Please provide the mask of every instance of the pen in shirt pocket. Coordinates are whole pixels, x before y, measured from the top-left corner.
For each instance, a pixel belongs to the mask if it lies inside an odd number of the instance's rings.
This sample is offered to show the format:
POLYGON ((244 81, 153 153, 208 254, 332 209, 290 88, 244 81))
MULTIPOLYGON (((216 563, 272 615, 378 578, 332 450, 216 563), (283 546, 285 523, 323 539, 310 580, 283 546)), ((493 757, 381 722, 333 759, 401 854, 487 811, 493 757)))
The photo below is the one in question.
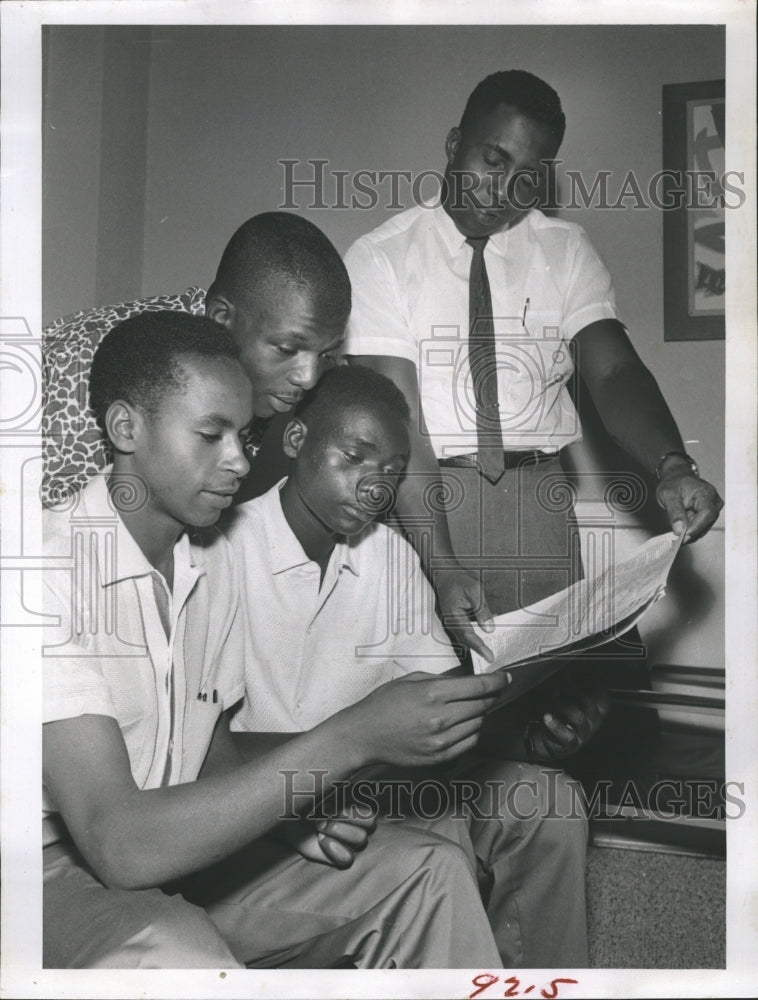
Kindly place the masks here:
MULTIPOLYGON (((208 692, 202 690, 198 692, 197 700, 208 703, 208 692)), ((218 702, 218 691, 215 689, 213 689, 212 694, 212 703, 217 704, 218 702)))
POLYGON ((523 312, 522 317, 522 328, 526 327, 525 326, 525 322, 528 310, 530 306, 530 297, 527 297, 525 300, 523 312))

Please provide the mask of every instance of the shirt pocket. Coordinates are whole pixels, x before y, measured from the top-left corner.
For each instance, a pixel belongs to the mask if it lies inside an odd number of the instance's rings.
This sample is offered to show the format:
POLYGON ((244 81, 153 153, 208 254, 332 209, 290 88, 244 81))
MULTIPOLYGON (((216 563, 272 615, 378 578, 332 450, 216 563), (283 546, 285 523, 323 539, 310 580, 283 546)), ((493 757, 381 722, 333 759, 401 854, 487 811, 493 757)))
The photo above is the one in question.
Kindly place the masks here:
POLYGON ((573 372, 574 367, 569 346, 562 333, 562 313, 558 310, 550 309, 527 310, 523 327, 524 343, 532 346, 530 352, 534 366, 536 387, 543 390, 551 386, 567 381, 573 372))

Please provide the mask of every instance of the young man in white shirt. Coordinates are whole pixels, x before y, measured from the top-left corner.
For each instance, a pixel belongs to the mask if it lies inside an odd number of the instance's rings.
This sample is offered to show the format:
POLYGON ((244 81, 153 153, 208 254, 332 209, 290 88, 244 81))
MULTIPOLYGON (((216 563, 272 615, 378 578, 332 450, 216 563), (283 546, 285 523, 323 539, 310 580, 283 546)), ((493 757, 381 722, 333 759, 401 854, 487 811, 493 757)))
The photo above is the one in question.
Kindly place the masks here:
POLYGON ((492 967, 499 958, 467 859, 459 847, 423 831, 376 829, 358 817, 337 815, 317 830, 303 820, 280 823, 287 775, 308 780, 314 767, 322 772, 324 788, 382 760, 405 766, 451 759, 475 745, 483 714, 505 687, 502 677, 439 679, 417 674, 385 687, 285 745, 243 763, 230 739, 228 715, 243 692, 247 626, 229 546, 213 526, 248 471, 243 439, 253 414, 252 391, 233 338, 208 319, 175 312, 150 312, 131 318, 110 332, 94 357, 90 385, 92 406, 113 446, 115 462, 67 505, 44 512, 47 606, 51 623, 44 649, 43 777, 44 783, 44 966, 50 968, 238 968, 247 965, 316 967, 352 964, 358 967, 492 967), (313 841, 333 868, 312 863, 313 841))
MULTIPOLYGON (((362 366, 343 366, 326 373, 296 411, 284 432, 284 451, 292 460, 290 476, 263 496, 229 510, 222 523, 242 570, 250 633, 245 701, 231 724, 241 745, 265 750, 317 725, 394 679, 412 671, 457 672, 461 666, 435 613, 433 592, 410 545, 398 533, 376 520, 391 505, 409 453, 409 411, 402 394, 389 380, 362 366)), ((394 769, 390 778, 408 787, 404 827, 421 826, 463 845, 477 871, 503 967, 581 967, 587 964, 584 871, 587 825, 564 774, 530 765, 521 736, 524 719, 496 733, 498 755, 511 760, 474 757, 456 771, 394 769), (451 809, 430 809, 413 796, 427 779, 450 791, 451 809), (451 798, 464 786, 473 793, 473 807, 457 812, 451 798)), ((565 704, 544 717, 539 757, 547 759, 585 743, 600 725, 604 709, 588 701, 565 704)), ((380 812, 388 812, 389 786, 379 786, 375 803, 380 812)))

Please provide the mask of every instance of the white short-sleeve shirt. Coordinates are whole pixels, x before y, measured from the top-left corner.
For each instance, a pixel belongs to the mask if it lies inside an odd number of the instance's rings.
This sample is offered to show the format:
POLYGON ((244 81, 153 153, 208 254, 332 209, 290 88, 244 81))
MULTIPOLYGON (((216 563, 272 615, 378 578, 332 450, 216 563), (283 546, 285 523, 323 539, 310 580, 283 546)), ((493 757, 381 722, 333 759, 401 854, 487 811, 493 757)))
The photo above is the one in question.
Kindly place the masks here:
MULTIPOLYGON (((134 780, 141 789, 196 780, 208 750, 218 715, 241 699, 244 691, 245 628, 237 578, 226 539, 215 528, 183 534, 175 545, 173 593, 160 573, 152 567, 117 513, 106 486, 108 467, 68 503, 43 512, 46 610, 48 617, 43 647, 43 723, 94 713, 115 718, 123 734, 134 780), (168 603, 168 636, 156 600, 155 587, 162 587, 168 603)), ((55 803, 45 794, 45 815, 55 813, 55 803)), ((46 842, 56 838, 51 825, 47 823, 46 842)))
POLYGON ((306 730, 371 693, 376 687, 403 674, 418 671, 437 673, 456 667, 459 662, 435 613, 434 595, 413 549, 398 533, 381 524, 373 524, 334 549, 321 584, 319 566, 308 558, 282 512, 280 496, 281 482, 262 496, 231 510, 223 526, 241 570, 246 597, 249 634, 245 700, 231 723, 234 730, 265 732, 306 730))
MULTIPOLYGON (((428 431, 438 459, 477 451, 475 409, 468 359, 469 273, 473 252, 442 207, 419 206, 399 214, 352 244, 345 257, 353 292, 353 305, 344 352, 349 355, 386 355, 408 359, 417 367, 421 401, 428 431)), ((484 254, 493 305, 501 423, 505 450, 556 450, 582 437, 579 419, 565 386, 574 369, 567 344, 579 330, 598 320, 616 318, 615 295, 608 272, 580 226, 532 210, 511 227, 489 238, 484 254)))

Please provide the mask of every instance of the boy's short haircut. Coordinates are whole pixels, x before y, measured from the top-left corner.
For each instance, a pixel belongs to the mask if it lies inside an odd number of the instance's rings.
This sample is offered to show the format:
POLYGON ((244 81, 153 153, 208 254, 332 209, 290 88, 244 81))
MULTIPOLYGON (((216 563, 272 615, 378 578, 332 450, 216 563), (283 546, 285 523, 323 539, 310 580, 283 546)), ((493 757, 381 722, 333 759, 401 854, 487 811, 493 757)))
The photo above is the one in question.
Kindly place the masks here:
POLYGON ((181 362, 191 359, 239 359, 239 347, 224 327, 208 318, 179 311, 165 310, 161 311, 146 311, 121 322, 108 333, 95 352, 89 380, 90 405, 100 425, 104 429, 106 412, 114 401, 121 399, 151 415, 156 413, 162 399, 169 393, 179 391, 187 384, 187 374, 181 362))
POLYGON ((459 126, 464 133, 480 118, 502 104, 512 105, 523 115, 548 128, 556 140, 556 148, 563 141, 566 123, 559 96, 551 86, 535 75, 523 70, 498 71, 483 79, 470 94, 459 126))
POLYGON ((338 366, 326 372, 315 387, 308 391, 295 410, 294 416, 302 419, 306 426, 321 425, 338 422, 343 413, 350 409, 368 410, 376 415, 382 423, 400 422, 407 430, 411 415, 405 396, 390 379, 365 366, 352 364, 338 366))
POLYGON ((208 298, 223 293, 237 303, 248 306, 273 295, 278 302, 284 285, 291 285, 316 298, 326 315, 346 324, 351 308, 351 287, 346 268, 339 253, 325 234, 309 220, 290 212, 274 211, 259 214, 244 222, 232 236, 223 253, 215 279, 208 292, 208 298))

